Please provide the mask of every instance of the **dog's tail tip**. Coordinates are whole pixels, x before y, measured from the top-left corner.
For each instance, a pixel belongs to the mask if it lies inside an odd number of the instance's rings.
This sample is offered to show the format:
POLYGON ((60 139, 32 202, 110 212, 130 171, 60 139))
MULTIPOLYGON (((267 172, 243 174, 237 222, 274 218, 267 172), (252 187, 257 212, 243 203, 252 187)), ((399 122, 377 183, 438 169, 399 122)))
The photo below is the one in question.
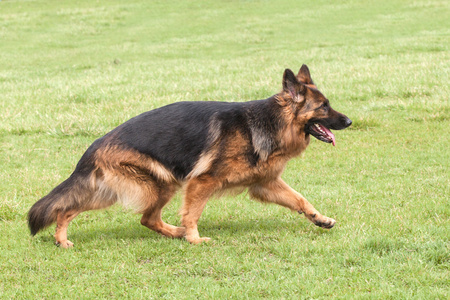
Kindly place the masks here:
POLYGON ((54 223, 57 218, 58 212, 66 210, 70 207, 77 207, 76 195, 77 196, 75 191, 80 190, 73 187, 78 183, 72 176, 59 185, 48 194, 35 203, 31 208, 27 215, 29 229, 32 236, 36 235, 38 232, 54 223))
POLYGON ((39 201, 33 205, 28 214, 28 225, 30 232, 31 236, 35 236, 38 232, 52 224, 56 219, 56 214, 51 211, 54 209, 49 209, 51 205, 47 195, 39 201))

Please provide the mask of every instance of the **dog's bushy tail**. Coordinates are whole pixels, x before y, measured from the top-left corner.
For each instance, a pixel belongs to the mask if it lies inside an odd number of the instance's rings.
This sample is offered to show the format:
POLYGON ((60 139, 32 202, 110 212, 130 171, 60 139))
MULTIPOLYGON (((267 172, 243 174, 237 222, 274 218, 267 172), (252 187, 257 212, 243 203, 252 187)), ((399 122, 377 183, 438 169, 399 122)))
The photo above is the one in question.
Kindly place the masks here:
POLYGON ((56 221, 59 212, 65 212, 71 210, 80 210, 89 194, 89 187, 86 181, 73 173, 70 177, 56 187, 47 195, 35 203, 31 208, 28 214, 28 225, 32 236, 35 235, 41 230, 47 227, 56 221))

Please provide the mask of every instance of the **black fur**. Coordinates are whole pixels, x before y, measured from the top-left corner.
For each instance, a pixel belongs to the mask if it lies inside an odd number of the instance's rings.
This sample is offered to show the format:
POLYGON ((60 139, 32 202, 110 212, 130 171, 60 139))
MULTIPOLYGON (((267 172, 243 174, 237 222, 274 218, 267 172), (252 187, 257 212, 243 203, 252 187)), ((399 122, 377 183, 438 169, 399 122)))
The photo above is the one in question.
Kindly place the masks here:
MULTIPOLYGON (((214 123, 220 126, 221 138, 238 130, 243 136, 253 141, 263 141, 248 150, 248 157, 251 164, 255 165, 262 152, 272 153, 275 148, 274 133, 280 125, 280 121, 276 119, 276 107, 274 98, 241 103, 217 102, 178 102, 150 111, 141 114, 124 123, 106 135, 103 139, 109 136, 113 137, 112 141, 126 148, 134 149, 155 159, 173 172, 177 179, 182 180, 191 172, 202 151, 208 147, 209 131, 214 123)), ((96 147, 101 144, 101 138, 98 143, 94 143, 86 153, 94 152, 96 147)))

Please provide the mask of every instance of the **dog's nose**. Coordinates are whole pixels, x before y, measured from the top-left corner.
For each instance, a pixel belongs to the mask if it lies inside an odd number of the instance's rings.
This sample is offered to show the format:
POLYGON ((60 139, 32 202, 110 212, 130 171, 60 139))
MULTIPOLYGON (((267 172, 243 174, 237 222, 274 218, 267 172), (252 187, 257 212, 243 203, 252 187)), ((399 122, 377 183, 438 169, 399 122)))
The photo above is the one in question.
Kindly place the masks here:
POLYGON ((348 118, 347 118, 345 122, 345 126, 348 127, 352 124, 352 120, 348 118))

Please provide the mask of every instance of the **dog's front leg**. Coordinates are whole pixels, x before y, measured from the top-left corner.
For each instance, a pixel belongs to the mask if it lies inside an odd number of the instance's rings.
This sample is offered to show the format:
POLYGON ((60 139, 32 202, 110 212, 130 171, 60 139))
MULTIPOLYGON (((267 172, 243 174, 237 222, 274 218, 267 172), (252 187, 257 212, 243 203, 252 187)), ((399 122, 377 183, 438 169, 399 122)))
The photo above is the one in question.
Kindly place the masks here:
POLYGON ((190 179, 186 186, 183 202, 183 207, 181 212, 182 218, 182 224, 186 229, 186 238, 190 243, 197 244, 209 241, 211 238, 204 237, 200 238, 197 226, 198 221, 207 202, 210 196, 218 189, 218 185, 216 181, 210 177, 205 176, 190 179))
POLYGON ((294 190, 280 178, 269 182, 257 184, 250 187, 249 190, 250 195, 255 198, 264 202, 269 202, 278 204, 304 214, 311 222, 318 226, 325 228, 331 228, 335 225, 336 221, 321 214, 299 193, 294 190))

